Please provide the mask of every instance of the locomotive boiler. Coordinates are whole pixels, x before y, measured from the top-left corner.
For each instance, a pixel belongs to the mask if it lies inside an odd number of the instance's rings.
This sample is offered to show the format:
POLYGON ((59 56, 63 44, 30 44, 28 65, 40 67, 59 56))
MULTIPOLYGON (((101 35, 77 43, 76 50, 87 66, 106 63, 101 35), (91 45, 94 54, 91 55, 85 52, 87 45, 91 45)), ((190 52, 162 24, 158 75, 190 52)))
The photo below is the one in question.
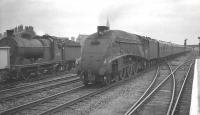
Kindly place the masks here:
POLYGON ((32 37, 31 34, 25 33, 19 34, 14 36, 12 30, 8 30, 7 33, 8 33, 7 37, 3 38, 0 43, 0 46, 6 46, 10 47, 11 64, 22 64, 29 63, 24 61, 25 59, 29 59, 31 58, 35 60, 43 57, 43 44, 37 39, 32 39, 33 35, 32 37))
POLYGON ((87 85, 91 83, 95 83, 100 82, 106 84, 110 84, 111 82, 115 82, 126 78, 134 75, 148 67, 156 63, 157 61, 173 55, 178 55, 176 54, 184 53, 184 46, 174 44, 166 42, 159 41, 151 38, 134 34, 129 33, 119 30, 109 30, 109 28, 105 26, 97 26, 97 32, 91 35, 86 39, 82 48, 81 58, 79 62, 79 68, 80 76, 84 84, 87 85))

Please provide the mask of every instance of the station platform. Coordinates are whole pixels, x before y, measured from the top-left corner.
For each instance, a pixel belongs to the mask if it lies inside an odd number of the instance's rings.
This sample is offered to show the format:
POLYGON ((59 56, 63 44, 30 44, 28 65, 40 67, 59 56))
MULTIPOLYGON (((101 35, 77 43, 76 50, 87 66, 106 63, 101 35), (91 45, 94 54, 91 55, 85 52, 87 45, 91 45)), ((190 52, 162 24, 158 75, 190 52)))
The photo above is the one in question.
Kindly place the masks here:
POLYGON ((190 111, 190 115, 200 115, 200 59, 196 59, 195 61, 194 74, 193 82, 192 91, 191 100, 190 111))

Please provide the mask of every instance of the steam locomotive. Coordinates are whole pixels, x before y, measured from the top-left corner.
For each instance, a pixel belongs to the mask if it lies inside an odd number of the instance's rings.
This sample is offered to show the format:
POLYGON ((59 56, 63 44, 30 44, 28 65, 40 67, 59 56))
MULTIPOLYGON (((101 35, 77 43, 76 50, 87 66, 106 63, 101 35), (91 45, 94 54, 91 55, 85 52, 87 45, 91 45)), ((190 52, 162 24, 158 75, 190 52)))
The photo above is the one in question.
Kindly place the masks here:
POLYGON ((100 82, 106 84, 106 85, 132 76, 138 73, 138 72, 155 64, 160 60, 183 53, 187 52, 191 50, 191 48, 173 43, 156 40, 149 37, 142 36, 125 32, 120 30, 109 30, 109 27, 105 26, 98 26, 96 33, 92 34, 86 39, 82 48, 81 58, 79 62, 79 69, 80 77, 85 85, 100 82))
POLYGON ((1 80, 10 79, 10 78, 15 79, 22 79, 20 78, 26 79, 30 77, 31 76, 35 76, 46 73, 58 72, 59 71, 69 70, 75 66, 75 62, 78 57, 79 59, 81 52, 80 54, 81 49, 80 44, 70 40, 65 39, 65 40, 60 39, 57 37, 46 35, 41 36, 37 36, 32 32, 34 31, 28 31, 33 29, 29 27, 28 27, 25 31, 19 32, 15 34, 14 35, 13 30, 7 30, 7 36, 0 40, 0 47, 9 47, 9 56, 5 58, 2 58, 9 61, 8 65, 4 68, 0 68, 4 72, 4 76, 1 75, 1 80))

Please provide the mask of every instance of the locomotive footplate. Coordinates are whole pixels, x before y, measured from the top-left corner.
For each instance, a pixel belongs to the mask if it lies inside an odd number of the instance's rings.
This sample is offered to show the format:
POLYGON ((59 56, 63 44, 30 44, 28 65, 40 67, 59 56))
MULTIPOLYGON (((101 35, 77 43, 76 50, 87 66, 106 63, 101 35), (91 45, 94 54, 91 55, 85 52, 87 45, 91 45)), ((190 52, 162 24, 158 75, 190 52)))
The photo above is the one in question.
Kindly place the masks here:
POLYGON ((83 82, 88 83, 94 83, 95 81, 95 74, 91 73, 93 72, 86 71, 88 72, 84 72, 81 74, 81 78, 83 82))

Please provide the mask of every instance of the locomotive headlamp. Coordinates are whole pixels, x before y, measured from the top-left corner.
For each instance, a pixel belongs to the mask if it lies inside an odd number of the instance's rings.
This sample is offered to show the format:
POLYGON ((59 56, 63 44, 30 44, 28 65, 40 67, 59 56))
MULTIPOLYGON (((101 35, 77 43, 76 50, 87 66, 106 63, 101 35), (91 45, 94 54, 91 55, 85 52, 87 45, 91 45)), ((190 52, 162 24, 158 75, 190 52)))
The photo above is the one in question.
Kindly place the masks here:
POLYGON ((108 62, 108 60, 106 58, 104 61, 104 64, 107 64, 108 62))
POLYGON ((78 65, 79 65, 81 61, 81 56, 80 58, 76 58, 75 64, 78 65))

